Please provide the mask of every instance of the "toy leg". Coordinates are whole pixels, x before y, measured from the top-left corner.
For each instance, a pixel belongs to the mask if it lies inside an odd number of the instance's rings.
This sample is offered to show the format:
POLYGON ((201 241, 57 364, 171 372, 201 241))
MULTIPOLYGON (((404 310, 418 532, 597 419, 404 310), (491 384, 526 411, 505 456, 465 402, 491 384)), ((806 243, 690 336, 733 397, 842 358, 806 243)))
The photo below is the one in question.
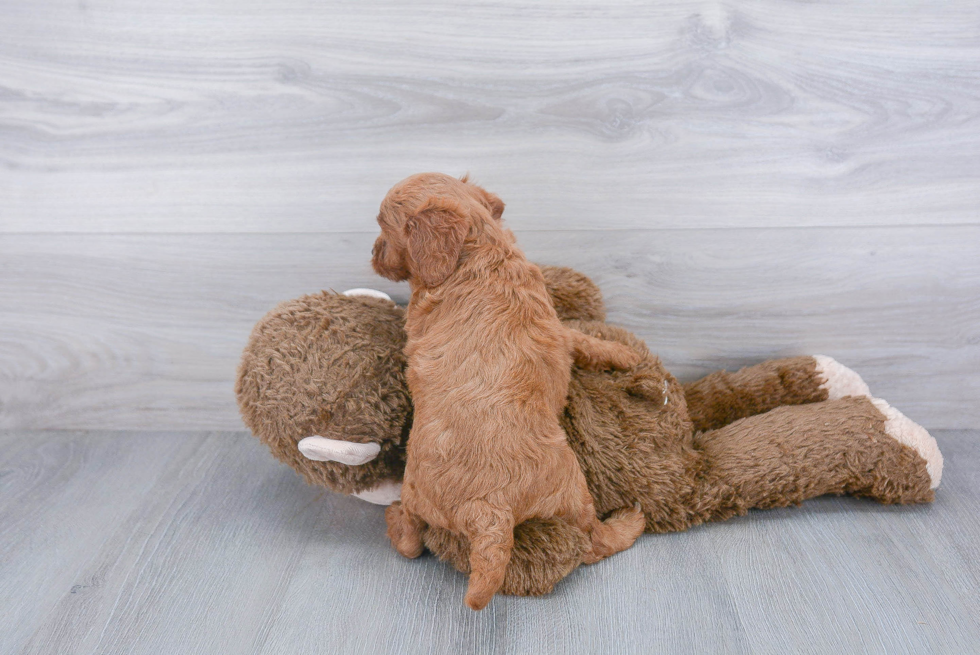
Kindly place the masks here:
POLYGON ((748 508, 768 508, 796 504, 808 498, 830 493, 868 496, 885 503, 931 502, 941 477, 942 458, 935 441, 925 430, 882 401, 865 397, 847 398, 805 405, 781 407, 764 414, 740 420, 725 427, 698 435, 695 446, 703 452, 707 483, 702 500, 702 520, 717 520, 744 513, 748 508))
POLYGON ((698 432, 722 427, 736 420, 763 413, 782 405, 797 405, 841 398, 847 396, 871 396, 868 387, 858 375, 829 357, 817 355, 796 357, 769 361, 734 372, 717 372, 684 386, 689 414, 698 432))
POLYGON ((608 368, 623 370, 633 367, 640 361, 640 356, 627 346, 621 343, 602 339, 588 335, 580 331, 570 328, 568 331, 571 337, 572 353, 576 364, 584 369, 597 370, 608 368))
POLYGON ((415 558, 421 555, 423 551, 422 536, 422 531, 425 525, 421 518, 412 514, 405 509, 401 502, 396 502, 386 508, 385 515, 387 526, 387 535, 391 541, 394 548, 403 556, 409 558, 415 558))

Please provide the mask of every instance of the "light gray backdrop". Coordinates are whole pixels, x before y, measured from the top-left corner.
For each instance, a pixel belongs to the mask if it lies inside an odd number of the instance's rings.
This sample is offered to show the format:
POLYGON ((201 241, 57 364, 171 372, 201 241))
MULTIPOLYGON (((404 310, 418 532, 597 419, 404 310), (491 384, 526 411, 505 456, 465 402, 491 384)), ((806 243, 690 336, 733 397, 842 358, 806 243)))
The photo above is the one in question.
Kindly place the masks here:
POLYGON ((491 2, 478 4, 278 1, 2 0, 0 9, 0 428, 241 429, 232 391, 234 368, 251 326, 276 302, 319 289, 374 285, 404 299, 405 288, 374 277, 368 263, 377 206, 390 184, 417 171, 468 172, 507 202, 506 217, 534 261, 576 266, 603 286, 612 320, 636 331, 682 379, 778 356, 813 352, 831 355, 861 372, 874 391, 929 428, 974 428, 980 418, 980 11, 978 3, 774 2, 491 2))

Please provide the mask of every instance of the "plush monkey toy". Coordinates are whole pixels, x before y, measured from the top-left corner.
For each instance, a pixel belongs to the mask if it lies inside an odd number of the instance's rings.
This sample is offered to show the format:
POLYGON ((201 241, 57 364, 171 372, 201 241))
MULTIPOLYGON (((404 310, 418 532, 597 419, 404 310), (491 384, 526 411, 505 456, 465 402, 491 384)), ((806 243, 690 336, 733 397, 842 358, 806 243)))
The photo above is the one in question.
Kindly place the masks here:
MULTIPOLYGON (((732 373, 720 372, 681 386, 639 339, 622 328, 607 325, 600 290, 585 276, 567 268, 541 267, 560 318, 585 333, 627 344, 643 357, 639 364, 627 371, 590 371, 574 367, 562 425, 583 469, 600 519, 616 508, 641 503, 648 532, 669 532, 746 513, 750 509, 788 506, 822 494, 864 495, 884 503, 931 502, 941 477, 943 461, 934 438, 883 400, 873 398, 860 376, 827 356, 804 356, 770 361, 732 373)), ((242 357, 235 391, 245 424, 281 459, 311 483, 382 505, 397 501, 413 410, 405 378, 403 311, 379 291, 353 290, 344 294, 324 292, 281 303, 255 326, 242 357)), ((589 542, 582 532, 558 519, 530 520, 516 527, 513 553, 501 593, 542 595, 580 564, 589 542)), ((423 538, 428 550, 468 574, 468 544, 458 535, 428 526, 423 538)))

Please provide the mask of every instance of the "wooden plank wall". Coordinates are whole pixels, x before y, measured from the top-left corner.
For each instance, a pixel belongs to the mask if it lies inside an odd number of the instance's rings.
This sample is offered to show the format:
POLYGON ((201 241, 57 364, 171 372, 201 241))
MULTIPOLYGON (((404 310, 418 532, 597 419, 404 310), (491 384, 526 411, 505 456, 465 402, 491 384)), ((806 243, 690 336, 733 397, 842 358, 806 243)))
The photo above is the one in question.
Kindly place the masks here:
POLYGON ((968 2, 644 2, 431 3, 310 1, 39 0, 0 3, 0 428, 240 429, 231 387, 238 356, 251 325, 278 301, 324 288, 375 286, 404 299, 406 290, 375 277, 368 264, 377 206, 390 184, 417 170, 467 171, 509 203, 505 216, 534 261, 575 266, 604 288, 612 320, 636 330, 682 379, 775 356, 812 352, 832 355, 864 374, 874 391, 929 428, 975 428, 980 414, 980 4, 968 2))

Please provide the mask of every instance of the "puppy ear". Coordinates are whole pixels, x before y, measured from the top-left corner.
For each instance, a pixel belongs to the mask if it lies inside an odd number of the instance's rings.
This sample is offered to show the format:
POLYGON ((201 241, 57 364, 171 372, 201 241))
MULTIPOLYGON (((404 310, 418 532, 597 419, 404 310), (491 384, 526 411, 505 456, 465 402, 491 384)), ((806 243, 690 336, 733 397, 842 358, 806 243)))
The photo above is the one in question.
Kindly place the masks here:
POLYGON ((497 221, 501 220, 502 214, 504 210, 505 206, 504 202, 496 195, 480 188, 485 206, 489 209, 492 216, 497 221))
POLYGON ((450 198, 437 196, 428 199, 418 211, 407 220, 405 224, 408 254, 413 263, 414 273, 427 287, 439 286, 456 269, 467 230, 467 225, 458 203, 450 198))
POLYGON ((490 212, 494 220, 500 220, 505 207, 504 203, 497 195, 487 191, 481 187, 468 182, 468 173, 461 178, 461 181, 470 185, 476 193, 479 200, 490 212))

